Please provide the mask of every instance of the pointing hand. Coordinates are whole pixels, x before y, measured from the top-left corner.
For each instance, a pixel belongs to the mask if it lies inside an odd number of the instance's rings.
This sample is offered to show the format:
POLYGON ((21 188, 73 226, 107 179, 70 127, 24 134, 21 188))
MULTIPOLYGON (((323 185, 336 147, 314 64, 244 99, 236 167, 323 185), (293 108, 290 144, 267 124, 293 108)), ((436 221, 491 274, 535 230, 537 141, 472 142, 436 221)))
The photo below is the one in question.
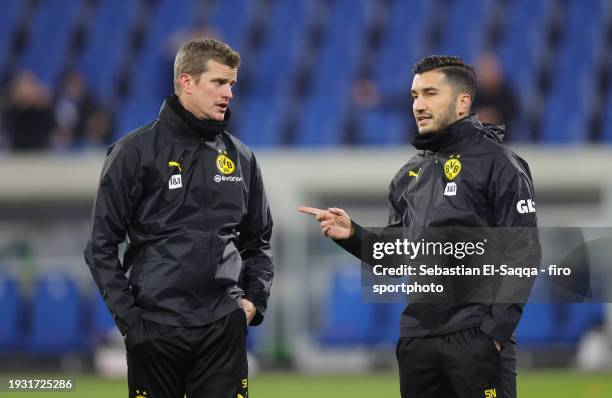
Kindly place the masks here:
POLYGON ((353 235, 354 231, 352 225, 351 219, 343 209, 335 208, 329 208, 325 210, 311 207, 299 207, 298 211, 315 216, 315 218, 320 224, 322 234, 325 236, 335 240, 344 240, 353 235))

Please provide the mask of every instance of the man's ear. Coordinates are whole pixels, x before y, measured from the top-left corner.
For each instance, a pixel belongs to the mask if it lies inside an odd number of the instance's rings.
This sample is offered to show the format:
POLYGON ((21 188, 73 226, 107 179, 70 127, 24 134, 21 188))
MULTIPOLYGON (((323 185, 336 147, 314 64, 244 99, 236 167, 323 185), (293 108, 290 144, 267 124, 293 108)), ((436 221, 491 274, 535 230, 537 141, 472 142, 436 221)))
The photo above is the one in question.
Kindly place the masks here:
POLYGON ((471 108, 472 102, 472 98, 470 94, 466 93, 461 93, 458 97, 457 102, 458 100, 457 107, 457 112, 459 116, 465 116, 469 114, 471 108))
POLYGON ((182 91, 188 94, 191 94, 192 92, 193 79, 190 75, 186 73, 183 73, 179 75, 179 81, 181 88, 182 91))

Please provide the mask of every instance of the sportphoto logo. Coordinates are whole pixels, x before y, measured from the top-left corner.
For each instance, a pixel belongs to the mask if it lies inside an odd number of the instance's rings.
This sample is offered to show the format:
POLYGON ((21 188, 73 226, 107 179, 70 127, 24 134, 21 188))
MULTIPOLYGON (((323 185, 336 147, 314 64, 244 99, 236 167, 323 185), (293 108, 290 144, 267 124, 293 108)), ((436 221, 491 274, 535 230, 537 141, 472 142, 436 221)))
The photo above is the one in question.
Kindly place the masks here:
POLYGON ((214 176, 214 181, 218 183, 221 182, 240 182, 242 181, 242 177, 232 176, 222 176, 217 174, 217 175, 214 176))

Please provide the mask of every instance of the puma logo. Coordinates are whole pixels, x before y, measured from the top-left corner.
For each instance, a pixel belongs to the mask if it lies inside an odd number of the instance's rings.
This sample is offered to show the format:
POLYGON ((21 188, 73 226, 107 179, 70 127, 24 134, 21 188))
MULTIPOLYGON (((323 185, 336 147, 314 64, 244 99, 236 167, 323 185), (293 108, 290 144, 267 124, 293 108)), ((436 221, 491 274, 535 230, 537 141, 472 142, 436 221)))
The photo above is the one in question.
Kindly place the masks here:
POLYGON ((411 170, 408 172, 408 176, 411 177, 416 177, 416 178, 418 182, 418 178, 421 171, 421 168, 420 168, 416 171, 411 170))
POLYGON ((168 162, 168 167, 176 167, 182 172, 181 166, 179 162, 171 161, 168 162))

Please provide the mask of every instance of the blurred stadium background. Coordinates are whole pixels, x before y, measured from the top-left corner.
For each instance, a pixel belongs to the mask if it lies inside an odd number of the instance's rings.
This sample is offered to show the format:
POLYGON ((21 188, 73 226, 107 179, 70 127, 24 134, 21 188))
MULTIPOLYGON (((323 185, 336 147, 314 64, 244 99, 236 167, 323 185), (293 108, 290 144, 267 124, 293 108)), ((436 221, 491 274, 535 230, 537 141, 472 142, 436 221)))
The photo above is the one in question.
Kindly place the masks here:
MULTIPOLYGON (((261 374, 251 382, 256 396, 349 396, 399 396, 395 373, 394 347, 398 334, 399 304, 363 304, 360 299, 358 262, 321 237, 311 220, 295 212, 298 205, 343 207, 364 225, 379 225, 386 220, 386 187, 394 173, 414 152, 409 143, 415 127, 411 114, 411 64, 431 53, 459 55, 479 68, 479 88, 474 108, 485 121, 508 123, 507 142, 530 163, 536 186, 540 224, 547 226, 612 226, 612 0, 1 0, 0 19, 0 374, 81 374, 83 396, 115 396, 126 392, 125 383, 102 383, 100 377, 125 377, 123 343, 94 287, 81 255, 89 230, 89 214, 107 144, 156 117, 161 101, 172 92, 172 58, 181 41, 194 36, 214 36, 229 43, 243 55, 233 106, 231 131, 256 150, 261 163, 276 225, 274 241, 277 271, 267 322, 249 333, 253 370, 261 374), (312 374, 353 374, 328 378, 312 374)), ((612 397, 612 306, 604 304, 530 304, 518 329, 521 396, 612 397)))

